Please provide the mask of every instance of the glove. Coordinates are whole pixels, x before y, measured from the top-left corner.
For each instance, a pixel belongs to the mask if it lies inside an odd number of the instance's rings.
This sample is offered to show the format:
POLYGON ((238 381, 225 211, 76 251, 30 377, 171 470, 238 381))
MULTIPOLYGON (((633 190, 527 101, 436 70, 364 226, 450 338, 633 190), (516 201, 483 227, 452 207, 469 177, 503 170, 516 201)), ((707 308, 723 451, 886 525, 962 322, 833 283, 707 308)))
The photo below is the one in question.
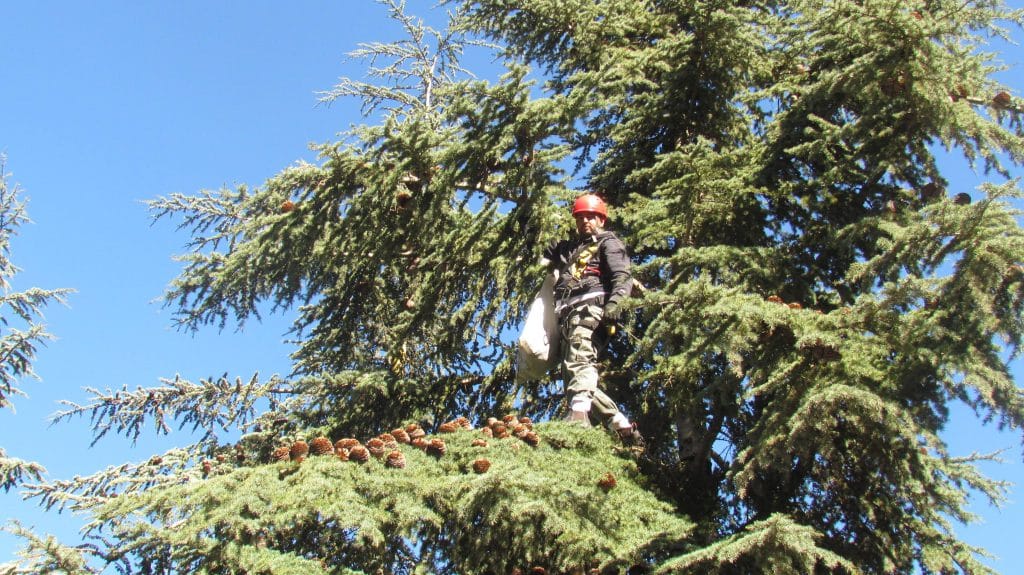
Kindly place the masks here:
POLYGON ((622 311, 617 302, 610 302, 604 306, 603 313, 603 318, 606 322, 613 323, 618 321, 621 317, 622 311))

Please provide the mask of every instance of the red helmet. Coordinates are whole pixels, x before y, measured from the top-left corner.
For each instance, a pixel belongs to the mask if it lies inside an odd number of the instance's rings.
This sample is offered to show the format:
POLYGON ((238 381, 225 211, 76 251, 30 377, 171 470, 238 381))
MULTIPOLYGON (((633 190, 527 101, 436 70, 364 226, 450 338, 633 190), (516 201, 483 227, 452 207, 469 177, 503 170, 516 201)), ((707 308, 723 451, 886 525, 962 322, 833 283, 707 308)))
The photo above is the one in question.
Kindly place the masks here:
POLYGON ((573 216, 583 213, 590 213, 597 214, 607 219, 607 206, 603 199, 596 195, 587 193, 578 197, 575 201, 572 212, 573 216))

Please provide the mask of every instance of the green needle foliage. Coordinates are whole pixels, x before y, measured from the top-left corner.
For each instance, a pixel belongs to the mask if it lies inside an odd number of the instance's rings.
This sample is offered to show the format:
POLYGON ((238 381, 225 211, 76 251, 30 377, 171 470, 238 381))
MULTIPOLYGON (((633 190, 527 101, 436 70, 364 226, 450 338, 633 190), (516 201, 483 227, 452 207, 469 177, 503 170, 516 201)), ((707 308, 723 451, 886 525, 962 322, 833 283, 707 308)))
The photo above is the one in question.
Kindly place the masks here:
MULTIPOLYGON (((52 337, 39 322, 44 306, 54 302, 62 303, 70 290, 64 289, 49 290, 35 287, 20 291, 14 290, 11 281, 20 269, 11 262, 11 239, 28 219, 25 201, 22 200, 19 187, 9 185, 5 158, 0 155, 0 325, 4 329, 0 336, 0 408, 14 409, 11 397, 26 395, 19 386, 23 380, 37 377, 32 366, 38 346, 43 345, 52 337)), ((24 483, 26 478, 40 480, 45 469, 37 463, 8 456, 5 450, 0 446, 0 489, 7 491, 24 483)))
POLYGON ((166 297, 183 329, 239 327, 267 312, 294 312, 294 372, 286 378, 166 382, 154 390, 94 392, 94 401, 61 414, 92 417, 98 437, 112 430, 135 439, 147 420, 163 431, 174 421, 205 432, 196 446, 70 481, 32 486, 43 505, 89 513, 98 556, 128 573, 444 573, 505 575, 518 572, 799 573, 989 573, 979 550, 958 540, 953 524, 973 520, 964 505, 972 492, 1001 503, 1006 487, 983 476, 975 465, 993 455, 956 456, 941 439, 952 404, 964 403, 987 423, 1016 430, 1024 421, 1024 399, 1007 366, 1021 349, 1024 246, 1017 182, 993 182, 971 191, 950 189, 934 150, 948 149, 997 178, 1024 159, 1022 103, 992 78, 998 68, 984 41, 1024 22, 1024 15, 992 0, 754 1, 556 0, 452 2, 448 27, 435 31, 393 0, 384 2, 408 38, 361 47, 374 83, 344 80, 323 99, 361 98, 368 123, 319 148, 320 162, 292 165, 262 185, 156 199, 154 217, 177 220, 192 241, 166 297), (557 416, 562 398, 557 381, 516 385, 511 360, 516 330, 543 274, 536 262, 544 246, 572 229, 566 204, 584 187, 602 193, 612 206, 612 225, 630 246, 639 283, 603 368, 602 383, 638 423, 649 443, 642 458, 618 451, 605 433, 554 423, 537 425, 539 443, 497 438, 486 449, 472 443, 482 431, 452 433, 443 454, 405 444, 362 464, 304 453, 316 438, 380 438, 413 423, 436 435, 459 416, 482 428, 488 417, 513 412, 540 422, 557 416), (464 51, 498 48, 502 72, 477 79, 461 66, 464 51), (244 431, 238 442, 222 440, 221 429, 244 431), (491 467, 481 474, 473 466, 482 453, 491 467))

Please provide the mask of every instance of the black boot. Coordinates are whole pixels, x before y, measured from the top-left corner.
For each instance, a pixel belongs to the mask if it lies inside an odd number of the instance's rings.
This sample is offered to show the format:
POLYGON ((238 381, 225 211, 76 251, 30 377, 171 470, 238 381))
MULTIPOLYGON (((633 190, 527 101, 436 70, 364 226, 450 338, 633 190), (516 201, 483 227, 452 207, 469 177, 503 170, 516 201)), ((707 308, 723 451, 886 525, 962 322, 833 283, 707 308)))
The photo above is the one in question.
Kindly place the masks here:
POLYGON ((638 430, 635 422, 628 428, 617 429, 618 435, 624 446, 642 451, 645 447, 645 442, 643 437, 638 430))

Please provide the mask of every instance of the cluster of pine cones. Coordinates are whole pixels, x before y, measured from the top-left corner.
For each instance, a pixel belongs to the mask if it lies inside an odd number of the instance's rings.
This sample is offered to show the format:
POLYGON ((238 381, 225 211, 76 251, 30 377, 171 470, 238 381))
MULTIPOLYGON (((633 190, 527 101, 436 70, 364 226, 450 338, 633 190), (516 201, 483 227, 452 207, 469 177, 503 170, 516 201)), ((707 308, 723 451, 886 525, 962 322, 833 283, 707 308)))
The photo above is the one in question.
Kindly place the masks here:
MULTIPOLYGON (((429 437, 420 424, 412 423, 387 433, 383 433, 363 443, 353 438, 345 438, 332 442, 328 437, 320 436, 310 441, 298 440, 289 445, 279 446, 272 453, 271 459, 275 462, 291 461, 300 463, 309 456, 334 456, 343 461, 365 463, 372 457, 383 462, 385 466, 398 469, 406 467, 406 459, 398 445, 405 444, 418 448, 437 458, 444 456, 448 448, 441 437, 429 437)), ((515 437, 532 446, 536 446, 541 442, 530 418, 507 415, 500 419, 492 417, 487 419, 487 425, 479 429, 482 436, 471 443, 476 447, 487 447, 487 438, 501 439, 515 437)), ((471 422, 464 416, 440 425, 437 430, 440 435, 473 429, 471 422)), ((473 470, 478 473, 484 473, 490 468, 490 462, 484 458, 473 461, 473 470)))

